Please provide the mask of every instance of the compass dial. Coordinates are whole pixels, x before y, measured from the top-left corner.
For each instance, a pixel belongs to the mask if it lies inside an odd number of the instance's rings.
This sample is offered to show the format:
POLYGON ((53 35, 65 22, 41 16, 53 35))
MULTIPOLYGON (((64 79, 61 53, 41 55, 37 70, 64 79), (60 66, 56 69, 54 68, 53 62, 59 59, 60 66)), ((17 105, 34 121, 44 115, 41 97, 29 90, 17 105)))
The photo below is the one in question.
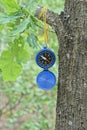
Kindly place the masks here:
POLYGON ((47 69, 51 67, 54 63, 55 61, 55 57, 54 53, 50 50, 47 49, 47 50, 40 51, 37 55, 36 60, 37 64, 41 67, 45 69, 47 69))
POLYGON ((39 55, 38 59, 40 63, 44 66, 46 66, 50 64, 53 58, 51 54, 48 52, 45 51, 39 55))

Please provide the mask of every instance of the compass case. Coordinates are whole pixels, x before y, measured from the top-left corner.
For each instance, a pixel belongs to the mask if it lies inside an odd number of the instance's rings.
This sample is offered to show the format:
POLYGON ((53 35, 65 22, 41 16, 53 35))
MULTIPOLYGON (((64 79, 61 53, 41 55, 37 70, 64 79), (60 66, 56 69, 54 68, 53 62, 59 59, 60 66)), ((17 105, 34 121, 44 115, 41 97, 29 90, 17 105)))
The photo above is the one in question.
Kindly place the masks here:
POLYGON ((51 71, 47 70, 43 70, 43 71, 39 73, 36 80, 38 87, 44 90, 49 90, 53 88, 56 84, 56 77, 55 76, 51 71))

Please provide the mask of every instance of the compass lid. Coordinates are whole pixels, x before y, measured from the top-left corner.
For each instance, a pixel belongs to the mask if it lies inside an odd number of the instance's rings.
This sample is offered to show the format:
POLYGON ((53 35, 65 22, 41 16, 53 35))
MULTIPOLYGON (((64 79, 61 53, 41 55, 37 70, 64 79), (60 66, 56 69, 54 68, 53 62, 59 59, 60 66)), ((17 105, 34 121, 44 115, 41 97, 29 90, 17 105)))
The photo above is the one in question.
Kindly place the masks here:
POLYGON ((38 87, 44 90, 49 90, 53 88, 56 84, 56 77, 51 71, 47 70, 43 70, 43 71, 39 73, 36 80, 38 87))

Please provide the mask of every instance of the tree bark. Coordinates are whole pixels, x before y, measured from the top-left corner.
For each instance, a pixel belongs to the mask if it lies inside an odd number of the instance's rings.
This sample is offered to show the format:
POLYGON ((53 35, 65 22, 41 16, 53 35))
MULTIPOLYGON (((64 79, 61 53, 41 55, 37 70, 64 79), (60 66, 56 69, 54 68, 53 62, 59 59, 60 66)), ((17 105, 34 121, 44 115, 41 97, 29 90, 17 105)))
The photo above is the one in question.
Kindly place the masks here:
POLYGON ((62 19, 65 31, 69 35, 62 37, 64 38, 59 37, 60 46, 59 49, 59 71, 58 90, 57 108, 56 111, 56 126, 55 130, 86 130, 87 128, 87 1, 83 0, 67 0, 65 4, 65 9, 62 19))
POLYGON ((59 58, 59 69, 58 88, 57 97, 56 118, 56 123, 55 130, 86 130, 87 128, 87 0, 66 0, 65 3, 65 7, 64 12, 62 12, 60 16, 57 14, 50 12, 52 11, 48 11, 47 14, 47 20, 50 25, 53 26, 58 37, 59 45, 59 52, 58 50, 59 58), (48 16, 53 16, 49 18, 48 16), (50 15, 51 13, 53 14, 51 15, 50 15))

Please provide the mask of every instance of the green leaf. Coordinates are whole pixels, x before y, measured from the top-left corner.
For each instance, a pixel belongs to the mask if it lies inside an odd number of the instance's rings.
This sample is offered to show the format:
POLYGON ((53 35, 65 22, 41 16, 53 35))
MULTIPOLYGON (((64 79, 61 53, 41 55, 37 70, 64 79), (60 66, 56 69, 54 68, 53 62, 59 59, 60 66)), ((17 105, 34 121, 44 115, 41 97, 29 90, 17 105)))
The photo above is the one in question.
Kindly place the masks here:
POLYGON ((16 0, 1 0, 1 2, 6 8, 6 12, 10 13, 15 12, 21 9, 19 5, 18 5, 16 0))
POLYGON ((29 58, 29 53, 26 51, 28 50, 22 49, 19 51, 18 50, 17 58, 18 62, 27 62, 28 61, 30 57, 29 58))
POLYGON ((8 49, 7 51, 3 51, 3 52, 0 58, 0 68, 2 71, 2 73, 4 81, 15 81, 16 79, 19 75, 22 69, 21 65, 14 61, 14 56, 11 51, 12 50, 9 51, 8 49))
POLYGON ((27 62, 28 61, 30 57, 29 52, 26 48, 25 50, 25 42, 23 38, 23 37, 20 36, 17 40, 16 38, 13 43, 9 43, 9 45, 14 56, 15 56, 15 60, 19 63, 23 62, 27 62))
POLYGON ((22 69, 21 65, 15 62, 8 62, 4 67, 2 70, 2 73, 4 81, 15 81, 16 79, 20 74, 22 69), (8 67, 7 68, 7 66, 8 66, 8 67))
POLYGON ((5 50, 7 51, 3 51, 1 56, 0 59, 0 67, 1 69, 5 67, 4 66, 6 65, 7 62, 7 65, 10 61, 11 63, 13 59, 13 55, 11 51, 5 50))
POLYGON ((29 46, 35 48, 33 47, 37 47, 37 42, 38 40, 36 36, 32 33, 32 34, 29 35, 27 39, 27 41, 29 44, 29 46))
POLYGON ((39 20, 35 17, 32 15, 31 14, 31 18, 34 23, 38 24, 38 22, 39 20))
POLYGON ((25 9, 28 9, 30 15, 31 14, 35 14, 37 5, 37 4, 38 3, 33 0, 29 0, 25 6, 25 9))
POLYGON ((16 12, 15 14, 11 16, 12 15, 0 14, 0 24, 6 24, 12 21, 14 21, 19 18, 24 16, 24 14, 16 12))
POLYGON ((26 28, 30 21, 29 22, 29 17, 27 18, 18 25, 16 25, 13 31, 11 31, 10 35, 14 36, 18 34, 19 33, 23 32, 26 28))
POLYGON ((14 41, 15 42, 9 43, 9 45, 14 56, 17 56, 19 51, 21 51, 24 47, 24 41, 23 37, 20 36, 20 37, 14 40, 14 41))

